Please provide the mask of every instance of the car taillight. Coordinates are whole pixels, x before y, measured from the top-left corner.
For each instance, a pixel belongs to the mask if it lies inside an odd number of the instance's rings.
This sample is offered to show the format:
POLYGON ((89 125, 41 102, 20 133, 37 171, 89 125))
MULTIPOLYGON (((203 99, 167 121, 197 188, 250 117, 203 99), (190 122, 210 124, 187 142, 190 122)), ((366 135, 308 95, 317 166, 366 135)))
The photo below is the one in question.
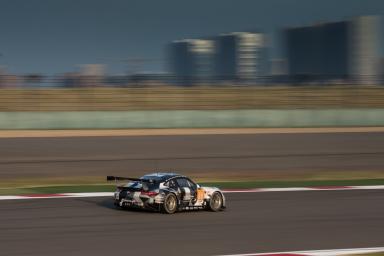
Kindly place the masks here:
POLYGON ((156 192, 148 191, 144 191, 140 193, 143 195, 146 195, 152 197, 157 195, 159 193, 156 192))

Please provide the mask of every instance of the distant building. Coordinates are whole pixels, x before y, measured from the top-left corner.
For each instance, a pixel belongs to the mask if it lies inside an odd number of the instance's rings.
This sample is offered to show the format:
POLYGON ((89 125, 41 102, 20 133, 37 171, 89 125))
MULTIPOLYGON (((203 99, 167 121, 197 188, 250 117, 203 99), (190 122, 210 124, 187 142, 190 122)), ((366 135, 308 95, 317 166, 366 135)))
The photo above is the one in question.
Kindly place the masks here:
POLYGON ((129 81, 131 85, 140 86, 161 86, 166 85, 168 81, 172 78, 169 74, 165 73, 139 73, 141 74, 137 74, 129 76, 129 81))
POLYGON ((61 75, 56 76, 55 79, 58 82, 59 86, 67 87, 70 88, 75 87, 79 87, 81 84, 81 78, 79 73, 77 72, 68 72, 61 75))
POLYGON ((379 35, 381 30, 379 24, 379 18, 375 16, 365 16, 361 17, 358 17, 350 21, 350 38, 351 42, 350 57, 350 68, 352 79, 359 83, 368 84, 373 84, 377 83, 379 72, 377 65, 379 61, 379 35))
POLYGON ((271 63, 270 65, 271 67, 270 72, 271 76, 274 76, 287 75, 287 66, 286 59, 271 59, 271 63))
POLYGON ((8 88, 21 87, 24 85, 23 80, 23 78, 16 75, 11 74, 7 72, 5 68, 1 67, 0 68, 0 88, 8 88))
POLYGON ((374 83, 377 75, 378 27, 377 17, 367 16, 345 21, 328 23, 323 23, 311 26, 291 28, 285 29, 285 43, 288 71, 290 78, 294 81, 302 82, 319 81, 345 80, 350 82, 367 84, 374 83))
POLYGON ((334 23, 325 23, 312 26, 293 28, 287 29, 285 32, 288 66, 288 73, 293 80, 305 82, 338 79, 348 79, 350 74, 349 65, 350 46, 349 31, 349 22, 336 22, 334 23))
POLYGON ((270 62, 270 75, 268 79, 268 83, 271 84, 285 84, 288 82, 289 82, 287 75, 288 75, 287 64, 287 63, 286 59, 271 59, 270 62))
POLYGON ((101 86, 104 84, 105 72, 105 65, 101 64, 86 64, 84 65, 80 65, 79 79, 78 82, 79 84, 76 86, 87 87, 94 87, 101 86))
POLYGON ((267 75, 267 67, 268 63, 266 45, 266 39, 264 34, 247 32, 233 32, 235 33, 224 34, 217 37, 215 41, 216 50, 215 57, 215 75, 218 80, 226 80, 250 82, 257 82, 267 75))
POLYGON ((381 58, 378 63, 377 69, 380 71, 378 71, 379 73, 380 80, 379 83, 380 85, 384 85, 384 58, 381 58))
POLYGON ((192 39, 188 39, 182 40, 175 41, 170 44, 169 55, 170 68, 175 81, 179 84, 191 85, 192 84, 209 82, 213 74, 213 62, 214 46, 212 40, 192 39))

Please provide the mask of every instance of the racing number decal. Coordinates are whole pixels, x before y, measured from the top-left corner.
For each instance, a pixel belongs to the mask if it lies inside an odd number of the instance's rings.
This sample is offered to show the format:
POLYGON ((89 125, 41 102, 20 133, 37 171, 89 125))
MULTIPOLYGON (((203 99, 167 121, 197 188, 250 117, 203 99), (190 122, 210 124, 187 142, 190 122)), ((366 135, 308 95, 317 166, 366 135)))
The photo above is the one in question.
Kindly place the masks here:
POLYGON ((199 201, 204 200, 204 196, 205 192, 204 189, 200 188, 198 188, 196 192, 197 196, 197 200, 199 201))

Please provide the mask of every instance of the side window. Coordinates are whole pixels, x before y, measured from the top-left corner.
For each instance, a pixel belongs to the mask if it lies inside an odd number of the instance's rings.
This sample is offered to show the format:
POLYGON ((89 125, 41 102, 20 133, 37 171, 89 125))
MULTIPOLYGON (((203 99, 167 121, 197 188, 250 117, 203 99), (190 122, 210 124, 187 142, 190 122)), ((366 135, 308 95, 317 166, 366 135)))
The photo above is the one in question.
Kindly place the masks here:
POLYGON ((187 182, 189 183, 189 187, 194 190, 198 189, 197 188, 197 185, 195 183, 188 179, 187 182))
POLYGON ((166 185, 171 188, 173 189, 177 189, 177 185, 175 180, 173 179, 172 179, 168 181, 166 185))
POLYGON ((178 177, 177 182, 180 187, 190 187, 190 185, 187 179, 183 178, 179 178, 178 177))

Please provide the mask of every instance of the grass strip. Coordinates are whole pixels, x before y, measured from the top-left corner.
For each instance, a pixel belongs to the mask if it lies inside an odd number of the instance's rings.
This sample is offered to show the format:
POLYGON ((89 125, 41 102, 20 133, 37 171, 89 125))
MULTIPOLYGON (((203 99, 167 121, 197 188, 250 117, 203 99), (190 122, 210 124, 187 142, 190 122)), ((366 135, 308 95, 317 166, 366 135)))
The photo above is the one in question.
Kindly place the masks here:
MULTIPOLYGON (((345 186, 356 186, 379 185, 384 185, 384 179, 363 179, 359 180, 327 180, 305 181, 246 181, 248 182, 238 181, 212 182, 203 182, 198 184, 205 186, 211 186, 218 187, 222 189, 237 189, 260 188, 275 188, 298 187, 345 186)), ((10 188, 4 188, 0 189, 0 195, 9 195, 32 194, 41 194, 64 193, 94 192, 103 192, 114 191, 115 187, 115 184, 96 184, 94 185, 62 185, 46 186, 48 185, 28 187, 10 188)))

